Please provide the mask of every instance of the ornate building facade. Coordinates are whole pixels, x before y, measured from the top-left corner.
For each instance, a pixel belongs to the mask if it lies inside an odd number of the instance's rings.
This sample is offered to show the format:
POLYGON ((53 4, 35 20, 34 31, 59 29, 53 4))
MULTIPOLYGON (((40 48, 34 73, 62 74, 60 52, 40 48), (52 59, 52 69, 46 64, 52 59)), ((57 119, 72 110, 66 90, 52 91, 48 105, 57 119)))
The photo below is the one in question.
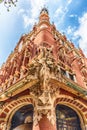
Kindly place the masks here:
POLYGON ((3 64, 0 70, 0 130, 58 130, 87 130, 87 59, 80 48, 78 49, 74 47, 73 43, 67 40, 66 35, 62 34, 56 29, 55 25, 50 23, 50 20, 48 10, 45 8, 43 8, 40 13, 39 20, 38 24, 35 24, 31 32, 22 36, 19 41, 13 52, 9 56, 5 64, 3 64))

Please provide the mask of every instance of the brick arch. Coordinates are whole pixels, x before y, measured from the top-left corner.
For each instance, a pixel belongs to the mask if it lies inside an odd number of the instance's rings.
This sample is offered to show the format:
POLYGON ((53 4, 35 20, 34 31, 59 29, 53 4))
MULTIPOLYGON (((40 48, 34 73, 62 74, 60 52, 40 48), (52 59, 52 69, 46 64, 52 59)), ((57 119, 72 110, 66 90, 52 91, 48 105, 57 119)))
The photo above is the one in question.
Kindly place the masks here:
POLYGON ((60 97, 56 98, 55 102, 55 106, 59 104, 65 105, 71 108, 76 112, 80 119, 81 123, 82 130, 85 130, 85 125, 87 125, 87 106, 85 104, 78 100, 74 100, 73 98, 69 96, 61 95, 60 97))
POLYGON ((0 124, 0 130, 8 130, 8 128, 10 124, 12 118, 15 112, 22 107, 26 105, 32 104, 34 107, 34 101, 32 97, 28 96, 24 96, 20 98, 9 103, 8 105, 4 106, 4 107, 0 115, 0 122, 1 126, 0 124))

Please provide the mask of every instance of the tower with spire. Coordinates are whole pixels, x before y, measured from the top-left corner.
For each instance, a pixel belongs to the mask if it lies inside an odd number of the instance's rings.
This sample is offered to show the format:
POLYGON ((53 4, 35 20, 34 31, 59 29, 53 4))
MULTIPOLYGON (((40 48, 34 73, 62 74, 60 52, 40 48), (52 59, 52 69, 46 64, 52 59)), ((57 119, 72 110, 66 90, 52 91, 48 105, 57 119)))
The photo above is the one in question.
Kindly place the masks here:
POLYGON ((2 66, 0 70, 0 130, 25 130, 23 129, 30 130, 87 130, 87 59, 84 54, 80 48, 76 48, 72 42, 67 40, 66 34, 61 34, 56 28, 54 23, 50 23, 50 19, 48 9, 44 7, 40 12, 39 19, 38 23, 34 25, 32 31, 27 34, 23 35, 19 40, 13 52, 9 56, 6 61, 2 66))

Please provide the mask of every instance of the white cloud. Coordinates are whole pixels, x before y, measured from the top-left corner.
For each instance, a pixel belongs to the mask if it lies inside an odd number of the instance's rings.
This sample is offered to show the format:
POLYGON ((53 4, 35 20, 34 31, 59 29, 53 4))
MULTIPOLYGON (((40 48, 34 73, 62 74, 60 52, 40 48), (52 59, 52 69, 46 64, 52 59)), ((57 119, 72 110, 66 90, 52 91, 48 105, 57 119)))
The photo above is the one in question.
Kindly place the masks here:
POLYGON ((14 34, 14 36, 15 36, 14 32, 16 31, 14 31, 16 27, 15 24, 16 26, 17 15, 19 4, 20 3, 17 3, 17 7, 12 6, 10 9, 10 10, 8 13, 6 6, 5 8, 4 3, 1 3, 0 6, 0 65, 5 61, 9 54, 10 54, 11 50, 13 50, 14 45, 12 45, 14 40, 15 39, 12 39, 14 34))
POLYGON ((67 0, 68 4, 71 4, 72 0, 67 0))
POLYGON ((47 2, 47 0, 30 0, 31 4, 31 14, 33 18, 35 18, 39 15, 38 14, 41 9, 41 8, 45 6, 47 2))
POLYGON ((17 18, 17 14, 18 8, 17 9, 18 6, 15 8, 13 5, 12 8, 11 7, 9 12, 8 12, 6 7, 5 7, 3 3, 0 5, 0 44, 2 44, 1 39, 3 42, 7 40, 6 39, 8 40, 8 38, 10 38, 13 31, 15 27, 17 18))
POLYGON ((58 6, 55 12, 54 17, 56 17, 56 18, 61 20, 58 21, 58 25, 59 24, 63 22, 65 17, 68 12, 69 8, 70 3, 71 5, 72 0, 67 0, 65 1, 61 0, 60 2, 59 0, 58 6))
POLYGON ((33 18, 29 18, 27 15, 23 15, 24 25, 25 29, 26 28, 30 25, 33 26, 31 25, 35 25, 34 24, 36 21, 37 20, 33 18))
POLYGON ((77 17, 77 15, 75 14, 70 14, 69 17, 74 18, 72 17, 77 17))
POLYGON ((63 12, 63 7, 61 6, 59 7, 58 8, 55 13, 55 17, 58 17, 65 12, 63 12))
POLYGON ((19 15, 24 13, 26 11, 22 8, 20 9, 19 9, 18 13, 19 15))
POLYGON ((74 29, 70 26, 69 25, 66 32, 69 36, 69 34, 72 34, 73 30, 74 29))
POLYGON ((65 16, 68 11, 68 8, 67 7, 63 7, 62 5, 59 7, 58 8, 55 12, 54 17, 60 20, 57 21, 57 25, 62 23, 64 20, 65 16))
POLYGON ((76 40, 80 37, 78 35, 77 37, 76 30, 76 26, 71 27, 73 26, 69 26, 65 29, 65 33, 66 33, 68 39, 74 43, 75 43, 77 44, 74 45, 77 46, 78 46, 78 43, 76 43, 78 41, 76 40))
POLYGON ((74 36, 79 36, 80 37, 79 42, 79 47, 82 49, 86 56, 87 58, 87 12, 85 13, 84 13, 82 17, 79 18, 79 26, 78 30, 74 33, 76 35, 74 36))
POLYGON ((27 3, 31 5, 29 6, 32 7, 27 10, 26 8, 25 13, 23 9, 21 9, 19 10, 19 14, 21 14, 23 18, 24 23, 24 27, 27 28, 29 26, 33 27, 31 26, 35 24, 33 23, 35 23, 37 18, 38 18, 40 10, 41 10, 41 8, 45 6, 47 2, 49 2, 49 0, 47 1, 48 0, 28 0, 27 3))
MULTIPOLYGON (((23 9, 21 9, 19 10, 19 14, 22 14, 23 20, 24 21, 24 27, 27 28, 28 26, 30 26, 34 24, 34 22, 36 22, 37 17, 38 19, 39 13, 42 7, 43 7, 49 4, 49 3, 53 2, 51 0, 26 0, 27 2, 30 5, 31 8, 29 8, 29 10, 27 10, 26 8, 25 13, 23 9)), ((64 2, 60 0, 56 0, 54 1, 55 4, 54 5, 57 3, 58 4, 58 7, 57 10, 55 11, 54 17, 60 18, 60 20, 59 23, 61 23, 61 21, 63 21, 65 15, 68 12, 68 7, 71 4, 72 0, 66 0, 66 2, 64 2), (56 1, 56 3, 55 2, 56 1)))
POLYGON ((79 46, 83 51, 86 57, 87 57, 87 13, 84 13, 83 16, 78 19, 79 23, 79 26, 77 30, 76 29, 75 25, 74 27, 68 26, 67 31, 66 29, 66 34, 70 37, 72 38, 70 39, 74 41, 78 43, 76 44, 79 45, 79 46))

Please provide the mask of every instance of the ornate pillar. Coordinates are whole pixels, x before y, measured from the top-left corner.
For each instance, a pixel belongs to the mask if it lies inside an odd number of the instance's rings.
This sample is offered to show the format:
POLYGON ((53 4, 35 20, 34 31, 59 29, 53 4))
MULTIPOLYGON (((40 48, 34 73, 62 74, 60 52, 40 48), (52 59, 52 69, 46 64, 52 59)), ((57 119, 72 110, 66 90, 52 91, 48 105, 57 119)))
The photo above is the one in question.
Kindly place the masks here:
POLYGON ((34 111, 33 124, 33 130, 56 130, 56 121, 55 108, 52 108, 49 104, 49 106, 44 107, 46 106, 37 106, 36 110, 37 108, 37 110, 34 111))
POLYGON ((49 119, 48 119, 46 115, 43 115, 40 121, 39 120, 39 124, 40 130, 56 130, 56 121, 55 124, 52 124, 49 119))
POLYGON ((34 109, 33 120, 33 130, 40 130, 38 121, 40 120, 39 114, 38 114, 36 106, 34 109))
MULTIPOLYGON (((41 49, 41 53, 40 57, 37 57, 39 58, 33 61, 33 67, 34 65, 33 70, 35 66, 36 70, 36 72, 34 69, 34 76, 35 74, 38 80, 38 83, 31 87, 30 90, 30 95, 34 97, 35 103, 34 109, 33 124, 33 130, 56 130, 56 115, 54 103, 57 96, 58 97, 60 91, 59 90, 60 87, 58 86, 54 86, 54 85, 51 81, 52 77, 54 79, 59 77, 56 76, 59 71, 60 70, 56 70, 56 66, 51 57, 52 57, 50 53, 51 53, 49 48, 47 51, 47 48, 43 47, 39 48, 41 49), (55 70, 53 69, 54 67, 55 69, 55 70)), ((32 69, 31 67, 30 69, 32 69)))
MULTIPOLYGON (((47 92, 47 90, 43 92, 40 96, 36 97, 36 101, 34 109, 33 124, 33 130, 56 130, 56 116, 54 103, 55 97, 54 99, 55 95, 55 93, 52 89, 52 91, 48 90, 47 92)), ((55 91, 57 91, 56 89, 55 91)))

